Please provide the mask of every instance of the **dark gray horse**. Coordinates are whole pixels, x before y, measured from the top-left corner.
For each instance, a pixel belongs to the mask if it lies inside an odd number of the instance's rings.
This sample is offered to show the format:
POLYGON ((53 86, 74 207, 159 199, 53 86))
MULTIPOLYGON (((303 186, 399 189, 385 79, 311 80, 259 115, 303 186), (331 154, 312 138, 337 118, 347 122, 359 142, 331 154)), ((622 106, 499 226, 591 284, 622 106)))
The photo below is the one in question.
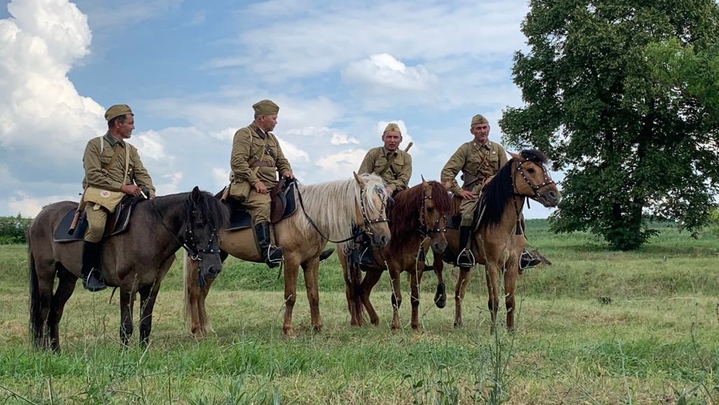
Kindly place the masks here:
MULTIPOLYGON (((153 200, 138 202, 134 208, 127 231, 106 239, 103 245, 102 269, 106 285, 120 288, 120 339, 125 346, 133 332, 132 314, 135 296, 139 292, 141 300, 140 333, 140 345, 148 345, 152 324, 152 311, 163 279, 174 261, 176 252, 183 246, 200 265, 200 271, 208 277, 214 277, 220 272, 222 264, 219 254, 217 233, 225 224, 228 217, 227 209, 209 193, 202 192, 196 187, 190 192, 158 197, 153 200)), ((57 243, 54 238, 55 229, 68 211, 76 209, 77 203, 65 201, 46 206, 33 220, 28 230, 30 286, 30 326, 34 345, 45 349, 49 347, 56 351, 60 351, 59 334, 59 324, 65 304, 72 294, 80 274, 82 242, 57 243), (56 277, 59 281, 54 293, 53 287, 56 277)))

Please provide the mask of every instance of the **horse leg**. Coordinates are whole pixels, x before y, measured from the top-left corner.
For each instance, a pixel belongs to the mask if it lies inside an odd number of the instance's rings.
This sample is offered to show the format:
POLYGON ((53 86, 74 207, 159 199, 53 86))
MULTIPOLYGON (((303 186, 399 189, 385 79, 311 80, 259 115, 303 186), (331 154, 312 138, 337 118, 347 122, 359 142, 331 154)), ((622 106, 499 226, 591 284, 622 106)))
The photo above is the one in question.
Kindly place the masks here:
POLYGON ((140 334, 139 338, 140 340, 140 346, 144 348, 149 344, 149 339, 152 327, 152 322, 153 310, 160 287, 160 282, 156 282, 151 285, 143 288, 139 290, 140 296, 140 302, 141 314, 139 330, 140 334))
POLYGON ((446 287, 443 278, 443 263, 440 255, 439 257, 435 257, 433 265, 433 269, 437 277, 438 281, 437 289, 434 298, 435 305, 440 309, 446 307, 446 287))
POLYGON ((498 266, 492 261, 488 260, 485 266, 485 271, 488 293, 488 307, 491 317, 490 333, 494 333, 496 330, 497 315, 499 303, 498 280, 498 266))
POLYGON ((47 349, 49 345, 48 324, 48 318, 53 300, 53 293, 55 270, 51 263, 46 263, 42 260, 36 261, 31 251, 28 259, 30 278, 30 320, 33 343, 36 348, 47 349))
POLYGON ((515 294, 516 282, 519 275, 518 270, 518 261, 515 257, 515 260, 511 260, 505 271, 504 276, 505 299, 505 303, 507 314, 507 329, 512 332, 515 330, 514 322, 515 302, 515 294))
POLYGON ((296 300, 296 294, 298 273, 299 267, 297 263, 294 263, 288 260, 289 258, 285 256, 284 277, 284 301, 285 309, 283 325, 283 333, 286 338, 295 338, 296 336, 292 326, 292 316, 293 310, 296 300))
POLYGON ((411 305, 412 309, 411 320, 411 325, 412 329, 417 330, 419 329, 419 319, 418 315, 420 302, 419 299, 419 285, 420 279, 419 275, 415 272, 411 272, 410 276, 411 296, 411 305))
POLYGON ((204 300, 203 295, 206 295, 212 280, 209 280, 205 288, 199 286, 198 262, 190 259, 186 251, 183 254, 183 260, 184 302, 184 317, 186 324, 189 320, 190 331, 197 340, 204 338, 205 330, 202 321, 202 317, 201 313, 204 309, 204 300))
POLYGON ((65 305, 73 293, 78 278, 72 274, 58 263, 58 275, 59 281, 58 286, 52 298, 51 310, 48 315, 48 323, 50 334, 50 342, 52 350, 60 353, 59 332, 59 324, 62 317, 65 305))
POLYGON ((460 268, 459 274, 455 289, 455 312, 454 327, 458 328, 462 326, 463 321, 462 316, 462 303, 464 299, 466 291, 467 286, 469 282, 471 274, 471 269, 466 269, 460 268))
POLYGON ((126 291, 121 289, 120 296, 120 329, 119 334, 122 345, 128 347, 129 340, 133 332, 133 324, 132 317, 135 293, 134 290, 126 291))
POLYGON ((393 290, 391 299, 393 310, 393 318, 391 326, 391 330, 397 330, 401 328, 399 317, 399 309, 402 303, 402 299, 400 287, 400 276, 399 271, 390 266, 389 272, 392 284, 393 290))
POLYGON ((380 279, 383 272, 383 270, 369 268, 367 271, 362 281, 361 286, 362 291, 361 300, 362 304, 368 312, 371 324, 377 326, 379 323, 379 317, 370 300, 371 291, 380 279))
POLYGON ((347 257, 344 253, 342 248, 338 248, 337 251, 338 257, 342 268, 344 281, 345 281, 345 292, 348 309, 351 318, 350 323, 351 326, 360 326, 364 324, 364 320, 362 316, 361 294, 357 290, 359 289, 354 286, 359 283, 353 282, 352 278, 354 274, 351 274, 351 270, 347 261, 347 257))
POLYGON ((318 277, 319 257, 314 257, 305 261, 302 265, 304 272, 305 286, 310 308, 311 319, 311 323, 315 332, 320 332, 322 328, 322 324, 319 307, 318 277))

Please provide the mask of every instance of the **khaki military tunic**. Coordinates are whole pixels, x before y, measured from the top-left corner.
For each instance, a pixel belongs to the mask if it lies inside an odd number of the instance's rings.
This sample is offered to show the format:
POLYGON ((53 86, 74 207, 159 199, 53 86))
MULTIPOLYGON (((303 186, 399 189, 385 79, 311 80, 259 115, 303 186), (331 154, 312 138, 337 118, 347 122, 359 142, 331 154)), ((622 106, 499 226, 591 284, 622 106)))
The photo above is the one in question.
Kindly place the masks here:
POLYGON ((292 172, 289 161, 285 158, 278 141, 274 134, 264 132, 253 123, 248 126, 237 131, 234 136, 231 157, 231 167, 233 179, 230 189, 230 196, 241 200, 252 217, 255 224, 270 221, 270 208, 271 200, 269 194, 256 193, 252 185, 258 181, 264 183, 268 190, 276 185, 278 181, 277 173, 292 172))
POLYGON ((412 160, 410 154, 399 149, 394 152, 389 152, 383 147, 379 147, 369 150, 363 160, 359 169, 358 174, 370 173, 379 175, 387 186, 394 192, 402 191, 408 188, 408 184, 412 173, 412 160), (394 155, 394 159, 386 171, 384 169, 392 155, 394 155))
MULTIPOLYGON (((441 173, 441 181, 444 185, 451 181, 450 191, 456 195, 463 189, 478 195, 485 180, 497 173, 504 164, 508 161, 505 149, 497 143, 490 141, 482 145, 471 141, 460 146, 445 165, 441 173), (460 188, 456 180, 456 176, 461 170, 466 183, 460 188)), ((471 226, 474 212, 478 199, 472 200, 463 200, 460 207, 462 218, 461 226, 471 226)))
MULTIPOLYGON (((117 139, 107 133, 103 136, 94 138, 87 142, 83 158, 83 164, 85 171, 85 177, 83 181, 83 188, 91 186, 110 191, 120 191, 124 179, 126 184, 132 184, 134 180, 141 189, 149 189, 150 193, 149 197, 154 197, 156 191, 151 178, 147 170, 143 165, 137 150, 133 145, 117 139), (126 148, 129 148, 129 155, 128 174, 125 178, 126 156, 126 148), (118 155, 113 160, 114 153, 118 155)), ((98 204, 89 203, 85 210, 88 222, 88 228, 85 234, 85 240, 91 242, 100 242, 103 235, 108 212, 98 204)))

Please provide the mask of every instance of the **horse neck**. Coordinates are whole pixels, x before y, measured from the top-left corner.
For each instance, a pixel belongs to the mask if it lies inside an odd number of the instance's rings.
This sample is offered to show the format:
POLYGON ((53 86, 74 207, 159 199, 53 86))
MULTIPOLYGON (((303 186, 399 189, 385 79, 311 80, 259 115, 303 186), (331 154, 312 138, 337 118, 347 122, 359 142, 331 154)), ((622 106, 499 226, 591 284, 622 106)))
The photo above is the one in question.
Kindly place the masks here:
POLYGON ((158 197, 148 203, 150 220, 147 231, 159 245, 164 246, 173 253, 177 251, 182 246, 178 241, 182 236, 180 233, 186 220, 185 215, 185 204, 186 194, 177 194, 173 195, 158 197))
POLYGON ((302 197, 302 207, 293 214, 291 218, 300 230, 307 235, 320 231, 324 237, 334 240, 344 239, 351 236, 355 215, 355 196, 352 184, 334 183, 326 183, 324 184, 303 186, 299 184, 298 191, 302 197), (315 230, 309 219, 313 222, 317 229, 315 230))

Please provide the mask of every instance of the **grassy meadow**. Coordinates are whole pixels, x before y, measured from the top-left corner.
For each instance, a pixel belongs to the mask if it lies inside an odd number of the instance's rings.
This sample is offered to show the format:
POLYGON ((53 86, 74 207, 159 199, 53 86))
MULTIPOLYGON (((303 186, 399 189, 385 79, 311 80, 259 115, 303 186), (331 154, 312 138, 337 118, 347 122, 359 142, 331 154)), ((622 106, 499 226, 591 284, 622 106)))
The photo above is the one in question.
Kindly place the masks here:
POLYGON ((61 325, 62 354, 37 352, 29 344, 26 246, 0 245, 0 404, 500 404, 717 404, 719 400, 719 237, 708 232, 695 239, 667 225, 656 225, 662 233, 638 252, 610 252, 600 240, 588 234, 553 235, 543 219, 528 222, 528 240, 553 263, 526 271, 517 282, 517 333, 511 334, 501 327, 497 335, 490 335, 483 268, 475 268, 464 306, 464 328, 453 329, 453 292, 457 269, 445 267, 449 298, 445 309, 437 309, 431 302, 437 279, 430 273, 423 278, 420 331, 409 329, 410 303, 408 281, 403 277, 402 331, 391 332, 390 281, 385 273, 372 297, 382 320, 379 327, 350 327, 339 263, 335 254, 320 269, 320 306, 324 327, 322 333, 312 333, 302 278, 293 317, 298 337, 292 340, 282 338, 282 280, 277 270, 231 258, 210 293, 208 309, 215 332, 199 343, 189 333, 182 316, 182 272, 179 259, 164 282, 156 306, 150 347, 143 351, 137 345, 137 305, 132 347, 122 350, 119 341, 119 294, 85 292, 79 284, 67 305, 61 325))

